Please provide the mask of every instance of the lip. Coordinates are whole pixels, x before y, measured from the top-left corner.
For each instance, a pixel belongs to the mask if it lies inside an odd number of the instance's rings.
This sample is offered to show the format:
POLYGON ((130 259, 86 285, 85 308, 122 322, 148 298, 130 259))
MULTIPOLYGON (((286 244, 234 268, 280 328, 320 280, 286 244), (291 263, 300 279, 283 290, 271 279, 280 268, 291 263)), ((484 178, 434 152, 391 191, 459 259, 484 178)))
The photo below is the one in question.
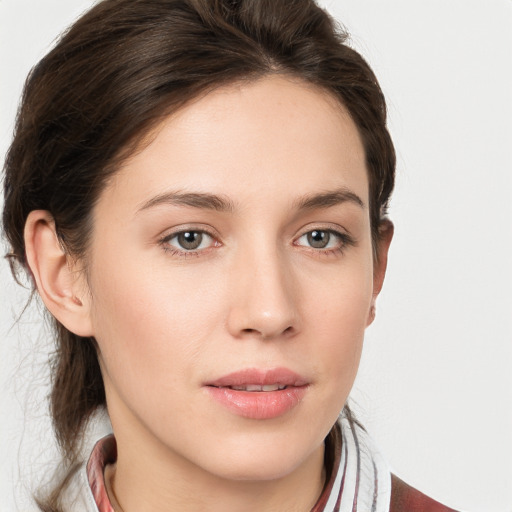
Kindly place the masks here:
POLYGON ((269 419, 281 416, 297 406, 301 402, 308 390, 309 383, 305 378, 286 368, 275 368, 267 370, 253 369, 246 369, 228 374, 205 384, 204 388, 209 396, 233 413, 240 416, 251 419, 269 419), (277 385, 286 388, 272 391, 251 391, 232 389, 232 387, 242 387, 251 385, 264 386, 277 385))

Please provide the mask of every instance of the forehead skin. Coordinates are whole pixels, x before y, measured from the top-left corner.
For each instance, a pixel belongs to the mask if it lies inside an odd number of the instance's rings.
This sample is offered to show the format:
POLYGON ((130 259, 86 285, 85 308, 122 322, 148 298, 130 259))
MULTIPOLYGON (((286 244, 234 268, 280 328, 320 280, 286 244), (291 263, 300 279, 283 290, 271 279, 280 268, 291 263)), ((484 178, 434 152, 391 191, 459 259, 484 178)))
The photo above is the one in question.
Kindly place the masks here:
MULTIPOLYGON (((138 150, 126 160, 109 183, 116 187, 130 179, 129 171, 143 159, 146 169, 166 167, 179 182, 180 171, 183 176, 190 174, 196 163, 204 171, 204 161, 209 163, 209 176, 202 175, 196 185, 211 191, 219 180, 217 162, 225 170, 226 161, 232 160, 238 181, 250 180, 256 174, 269 153, 282 160, 273 162, 277 174, 297 164, 294 169, 296 185, 301 178, 301 169, 317 168, 326 190, 329 185, 320 171, 335 170, 334 178, 350 174, 352 170, 364 168, 364 182, 357 192, 368 209, 368 185, 364 149, 358 130, 346 109, 330 92, 297 78, 286 75, 265 76, 256 82, 241 82, 222 87, 192 101, 167 118, 143 137, 138 150), (168 139, 158 136, 163 130, 172 136, 172 161, 160 162, 158 157, 167 154, 163 146, 168 145, 168 139), (252 90, 249 99, 244 92, 248 87, 252 90), (322 148, 322 158, 318 159, 318 148, 322 148), (174 161, 179 162, 179 168, 173 165, 174 161), (144 151, 151 146, 151 153, 144 151), (264 146, 265 153, 258 151, 264 146), (199 103, 201 108, 194 108, 199 103)), ((155 195, 162 192, 162 182, 149 171, 144 177, 146 188, 154 187, 155 195)), ((306 180, 301 188, 305 194, 309 193, 306 180)))

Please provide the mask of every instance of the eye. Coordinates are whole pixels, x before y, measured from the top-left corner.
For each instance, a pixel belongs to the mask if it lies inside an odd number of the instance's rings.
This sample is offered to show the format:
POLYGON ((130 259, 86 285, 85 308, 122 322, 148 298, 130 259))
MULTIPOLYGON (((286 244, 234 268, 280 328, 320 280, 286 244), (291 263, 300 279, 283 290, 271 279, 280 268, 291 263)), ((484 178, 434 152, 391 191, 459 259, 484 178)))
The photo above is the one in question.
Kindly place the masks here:
POLYGON ((198 230, 186 230, 167 236, 161 242, 173 249, 184 252, 196 251, 208 248, 215 244, 214 238, 206 232, 198 230))
POLYGON ((353 243, 351 239, 348 235, 337 232, 333 230, 325 229, 314 229, 300 236, 296 241, 296 245, 313 248, 313 249, 328 250, 340 250, 353 243))
POLYGON ((323 249, 328 247, 328 246, 331 241, 331 233, 328 231, 316 230, 309 232, 305 235, 307 243, 314 248, 319 248, 323 249))

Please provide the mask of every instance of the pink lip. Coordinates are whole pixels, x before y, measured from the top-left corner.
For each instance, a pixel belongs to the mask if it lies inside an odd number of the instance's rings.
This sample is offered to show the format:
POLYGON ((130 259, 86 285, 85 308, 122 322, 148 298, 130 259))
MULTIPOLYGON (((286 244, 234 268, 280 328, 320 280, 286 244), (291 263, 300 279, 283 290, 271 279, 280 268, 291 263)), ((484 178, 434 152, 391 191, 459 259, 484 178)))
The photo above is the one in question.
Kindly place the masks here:
POLYGON ((205 384, 205 389, 211 397, 232 412, 243 417, 253 419, 271 419, 282 415, 292 409, 300 403, 307 391, 309 383, 301 376, 285 368, 276 368, 271 370, 248 369, 232 373, 205 384), (272 391, 248 391, 231 389, 232 386, 260 385, 258 386, 277 385, 286 387, 285 389, 272 391))

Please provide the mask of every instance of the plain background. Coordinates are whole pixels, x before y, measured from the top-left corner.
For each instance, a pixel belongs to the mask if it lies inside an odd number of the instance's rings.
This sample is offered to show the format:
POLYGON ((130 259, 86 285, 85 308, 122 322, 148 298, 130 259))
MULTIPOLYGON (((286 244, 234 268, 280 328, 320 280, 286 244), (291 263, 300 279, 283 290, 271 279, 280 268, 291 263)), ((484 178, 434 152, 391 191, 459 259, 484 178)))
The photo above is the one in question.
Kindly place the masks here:
MULTIPOLYGON (((396 227, 385 288, 379 302, 376 323, 368 330, 361 369, 352 396, 356 412, 378 444, 394 471, 408 482, 452 506, 470 512, 512 512, 512 12, 512 0, 324 0, 323 4, 350 30, 353 45, 366 57, 378 76, 388 100, 391 130, 398 154, 397 186, 390 213, 396 227)), ((40 307, 30 307, 15 324, 29 293, 13 284, 6 262, 0 262, 0 370, 1 407, 0 436, 0 511, 32 511, 26 489, 51 469, 54 446, 46 413, 48 334, 41 330, 40 307)), ((26 73, 48 49, 57 35, 93 2, 89 0, 0 0, 0 154, 4 155, 10 139, 18 99, 26 73)))

